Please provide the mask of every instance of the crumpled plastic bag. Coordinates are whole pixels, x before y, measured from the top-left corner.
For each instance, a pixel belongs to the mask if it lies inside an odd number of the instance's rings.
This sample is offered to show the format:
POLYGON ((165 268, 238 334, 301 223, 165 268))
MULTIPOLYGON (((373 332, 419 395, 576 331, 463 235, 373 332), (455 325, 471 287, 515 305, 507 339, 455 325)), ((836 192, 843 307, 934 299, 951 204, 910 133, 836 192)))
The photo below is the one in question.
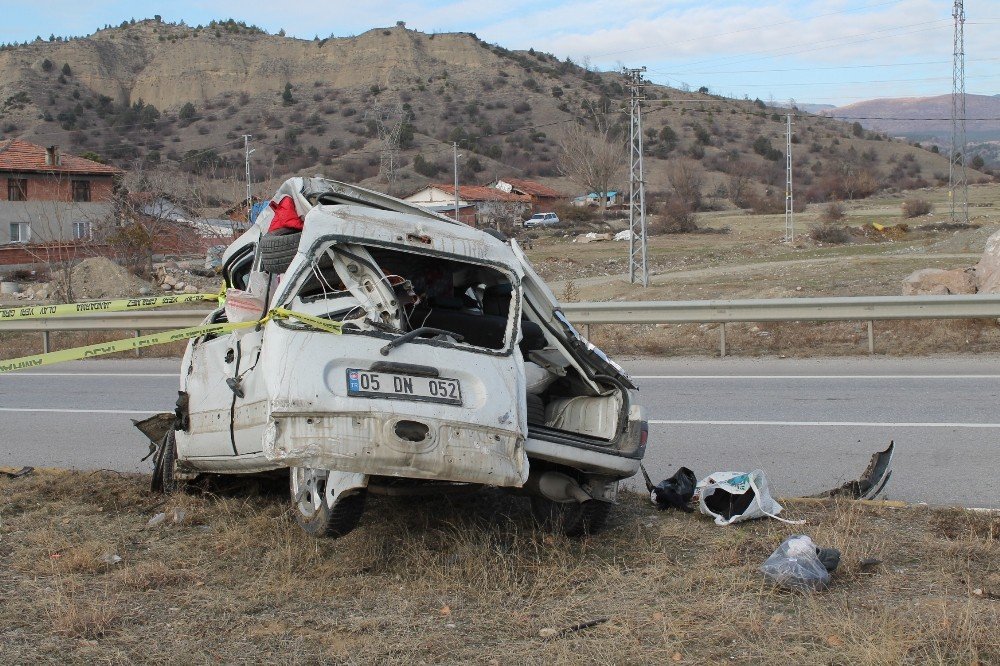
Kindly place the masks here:
POLYGON ((816 591, 826 589, 831 579, 831 572, 839 565, 840 553, 835 548, 820 549, 807 535, 791 535, 767 558, 760 569, 768 581, 779 586, 802 591, 816 591))
POLYGON ((688 467, 681 467, 674 475, 658 484, 650 489, 650 499, 661 510, 675 508, 687 512, 694 512, 690 505, 695 489, 697 481, 694 473, 688 467))
POLYGON ((800 524, 805 521, 792 521, 780 518, 776 515, 784 509, 770 494, 768 483, 763 471, 758 469, 748 473, 732 472, 718 472, 710 475, 698 483, 697 487, 701 512, 712 517, 717 525, 727 525, 738 522, 767 516, 791 524, 800 524))

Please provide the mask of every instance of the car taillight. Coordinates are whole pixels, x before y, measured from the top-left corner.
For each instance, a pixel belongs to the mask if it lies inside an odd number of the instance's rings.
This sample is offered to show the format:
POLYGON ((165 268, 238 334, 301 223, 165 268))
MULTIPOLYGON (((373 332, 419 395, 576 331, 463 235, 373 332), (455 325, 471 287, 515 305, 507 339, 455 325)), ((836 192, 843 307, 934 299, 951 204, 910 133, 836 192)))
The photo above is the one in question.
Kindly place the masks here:
POLYGON ((648 422, 643 422, 641 427, 640 444, 644 448, 646 446, 648 438, 648 422))

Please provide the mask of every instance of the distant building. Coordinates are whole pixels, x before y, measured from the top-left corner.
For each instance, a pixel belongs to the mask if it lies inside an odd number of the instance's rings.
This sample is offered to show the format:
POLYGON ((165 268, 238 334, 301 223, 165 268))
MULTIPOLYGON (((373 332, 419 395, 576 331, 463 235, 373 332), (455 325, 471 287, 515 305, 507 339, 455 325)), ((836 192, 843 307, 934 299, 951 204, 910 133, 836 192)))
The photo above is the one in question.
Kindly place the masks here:
MULTIPOLYGON (((580 196, 573 199, 572 205, 579 207, 588 206, 596 207, 600 205, 601 195, 593 192, 584 196, 580 196)), ((608 191, 606 194, 606 200, 605 205, 608 208, 624 205, 624 197, 620 192, 614 191, 608 191)))
POLYGON ((508 179, 496 180, 490 187, 497 189, 504 192, 529 197, 532 205, 532 212, 536 213, 543 212, 553 212, 556 206, 567 201, 567 196, 556 190, 536 181, 521 179, 508 179))
POLYGON ((113 213, 113 199, 117 180, 124 174, 120 169, 76 156, 61 153, 58 146, 44 147, 18 138, 0 142, 0 244, 65 242, 77 240, 90 240, 95 226, 113 213))
MULTIPOLYGON (((459 220, 471 226, 491 226, 498 223, 520 219, 532 209, 530 196, 505 192, 493 187, 470 185, 459 185, 459 220)), ((453 184, 433 184, 425 187, 404 198, 407 201, 454 218, 455 198, 455 189, 453 184)))

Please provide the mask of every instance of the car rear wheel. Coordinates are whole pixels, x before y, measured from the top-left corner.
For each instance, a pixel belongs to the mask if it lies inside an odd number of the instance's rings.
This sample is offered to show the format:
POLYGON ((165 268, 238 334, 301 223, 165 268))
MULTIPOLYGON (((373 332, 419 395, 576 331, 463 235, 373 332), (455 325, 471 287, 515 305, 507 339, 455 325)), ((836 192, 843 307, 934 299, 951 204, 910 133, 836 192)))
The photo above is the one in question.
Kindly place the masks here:
POLYGON ((598 500, 559 502, 537 495, 531 495, 531 509, 535 520, 541 528, 547 531, 573 537, 596 533, 603 529, 611 510, 612 503, 598 500))
POLYGON ((303 467, 292 467, 290 471, 290 493, 297 523, 308 533, 314 536, 335 538, 346 535, 356 527, 364 510, 367 493, 366 487, 358 487, 356 479, 359 475, 346 475, 335 471, 303 467))

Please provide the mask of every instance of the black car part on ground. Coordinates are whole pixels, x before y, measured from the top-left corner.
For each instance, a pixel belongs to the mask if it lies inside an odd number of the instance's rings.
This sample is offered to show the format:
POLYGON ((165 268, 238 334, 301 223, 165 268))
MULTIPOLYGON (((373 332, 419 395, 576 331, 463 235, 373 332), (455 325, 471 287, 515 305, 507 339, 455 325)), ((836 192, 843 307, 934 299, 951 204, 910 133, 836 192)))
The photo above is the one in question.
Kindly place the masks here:
POLYGON ((867 467, 859 479, 847 482, 839 487, 811 496, 820 498, 833 497, 845 497, 853 499, 875 499, 884 489, 892 475, 891 465, 894 449, 894 441, 890 441, 889 445, 885 450, 874 453, 871 458, 867 467))

